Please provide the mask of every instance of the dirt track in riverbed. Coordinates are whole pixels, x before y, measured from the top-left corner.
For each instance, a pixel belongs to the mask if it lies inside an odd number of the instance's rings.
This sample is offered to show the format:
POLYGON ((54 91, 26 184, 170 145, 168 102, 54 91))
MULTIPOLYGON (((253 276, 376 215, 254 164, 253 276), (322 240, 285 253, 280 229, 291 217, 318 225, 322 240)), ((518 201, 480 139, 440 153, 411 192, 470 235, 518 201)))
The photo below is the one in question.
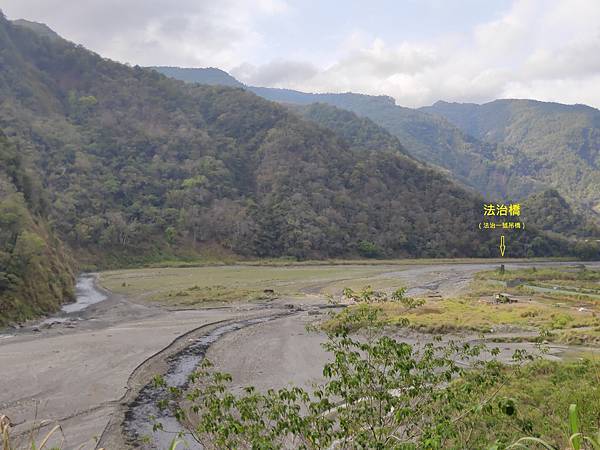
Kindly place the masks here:
MULTIPOLYGON (((285 311, 289 298, 265 304, 239 304, 217 309, 171 311, 132 302, 113 294, 107 301, 94 305, 75 316, 80 318, 71 329, 59 324, 39 332, 28 330, 19 331, 12 337, 0 340, 0 377, 7 388, 0 393, 0 413, 7 414, 16 425, 14 432, 18 434, 29 429, 37 412, 37 419, 61 422, 67 443, 65 448, 75 448, 85 442, 88 449, 96 446, 93 437, 102 435, 113 417, 112 425, 102 437, 108 448, 114 448, 118 441, 120 415, 125 408, 124 404, 153 374, 162 370, 165 356, 186 344, 186 333, 202 334, 200 327, 225 320, 242 319, 267 313, 280 308, 285 311)), ((305 324, 315 318, 307 311, 324 301, 317 293, 292 301, 303 310, 293 315, 227 334, 210 347, 207 355, 219 369, 233 373, 236 386, 255 385, 262 388, 285 386, 290 383, 307 386, 320 379, 320 370, 327 356, 320 347, 323 337, 306 331, 305 324)), ((412 288, 412 293, 451 295, 466 284, 474 272, 495 266, 478 264, 437 265, 397 267, 397 276, 412 288)), ((507 353, 512 346, 507 344, 507 353)))

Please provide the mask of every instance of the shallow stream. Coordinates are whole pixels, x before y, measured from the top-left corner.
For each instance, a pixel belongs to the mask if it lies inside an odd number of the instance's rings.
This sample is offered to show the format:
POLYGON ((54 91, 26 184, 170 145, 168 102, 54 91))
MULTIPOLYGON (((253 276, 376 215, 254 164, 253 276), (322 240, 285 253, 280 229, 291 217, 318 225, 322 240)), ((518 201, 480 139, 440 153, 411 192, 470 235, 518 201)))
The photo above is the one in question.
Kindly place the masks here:
MULTIPOLYGON (((170 444, 177 434, 186 431, 168 409, 161 410, 157 405, 160 400, 168 399, 168 394, 165 388, 157 387, 151 382, 142 388, 135 399, 129 404, 123 424, 124 434, 129 444, 138 445, 142 442, 146 443, 148 447, 160 449, 169 448, 170 444), (161 423, 163 430, 153 430, 154 422, 161 423)), ((266 322, 289 315, 289 311, 262 317, 231 322, 218 326, 208 333, 196 339, 182 350, 167 359, 168 368, 164 378, 168 386, 180 388, 185 390, 188 386, 189 377, 201 362, 210 346, 226 334, 250 326, 266 322)), ((194 449, 201 449, 201 446, 188 436, 185 440, 183 448, 194 449)))

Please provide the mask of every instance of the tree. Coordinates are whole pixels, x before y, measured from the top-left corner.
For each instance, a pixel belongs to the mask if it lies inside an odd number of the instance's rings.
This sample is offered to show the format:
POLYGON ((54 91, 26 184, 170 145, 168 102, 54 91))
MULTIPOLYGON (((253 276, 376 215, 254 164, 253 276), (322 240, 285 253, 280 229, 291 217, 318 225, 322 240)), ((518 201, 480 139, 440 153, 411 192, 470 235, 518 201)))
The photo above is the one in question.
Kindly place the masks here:
POLYGON ((361 256, 369 258, 376 258, 381 255, 381 251, 375 243, 368 241, 361 240, 358 244, 358 251, 361 256))

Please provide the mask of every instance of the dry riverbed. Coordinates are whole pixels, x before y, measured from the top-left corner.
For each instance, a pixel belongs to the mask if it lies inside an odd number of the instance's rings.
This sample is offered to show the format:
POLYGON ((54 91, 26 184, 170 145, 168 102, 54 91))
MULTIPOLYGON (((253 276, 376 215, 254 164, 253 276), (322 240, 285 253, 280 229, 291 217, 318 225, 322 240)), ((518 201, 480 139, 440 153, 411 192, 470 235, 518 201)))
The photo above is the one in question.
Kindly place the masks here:
MULTIPOLYGON (((223 324, 244 323, 242 327, 229 329, 197 352, 201 359, 205 355, 221 370, 232 373, 235 387, 254 385, 260 388, 279 387, 293 384, 308 387, 321 379, 321 369, 327 357, 320 345, 325 338, 322 334, 306 331, 306 325, 330 311, 324 294, 338 294, 345 285, 355 288, 368 284, 387 289, 409 285, 409 295, 439 298, 454 296, 464 290, 476 272, 493 268, 498 264, 464 264, 307 266, 273 267, 230 266, 203 268, 131 270, 102 273, 100 278, 102 285, 109 289, 106 300, 60 316, 67 319, 50 326, 31 325, 21 330, 5 332, 0 340, 0 375, 4 388, 0 395, 0 413, 8 415, 15 425, 14 433, 26 433, 34 424, 34 420, 62 425, 67 448, 96 447, 95 436, 106 448, 120 448, 132 439, 131 433, 123 435, 123 424, 144 387, 154 374, 172 371, 167 361, 223 324), (215 292, 213 298, 205 294, 209 287, 215 292), (254 323, 257 318, 271 319, 254 323), (239 293, 242 300, 234 301, 239 293)), ((506 358, 517 348, 533 348, 530 343, 507 343, 499 345, 506 358)), ((413 331, 400 331, 398 337, 414 343, 422 337, 413 331)), ((568 353, 569 347, 556 345, 551 348, 551 358, 558 358, 568 353)), ((479 335, 472 333, 454 336, 461 339, 476 340, 479 335)))

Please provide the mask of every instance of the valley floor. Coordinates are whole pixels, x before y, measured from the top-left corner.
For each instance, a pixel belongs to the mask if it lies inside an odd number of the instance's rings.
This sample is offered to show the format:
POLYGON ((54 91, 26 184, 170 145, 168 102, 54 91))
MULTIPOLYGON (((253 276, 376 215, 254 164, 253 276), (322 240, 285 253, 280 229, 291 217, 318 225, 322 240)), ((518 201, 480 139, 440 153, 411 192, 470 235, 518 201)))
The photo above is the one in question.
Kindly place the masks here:
MULTIPOLYGON (((167 371, 169 358, 220 326, 261 317, 273 319, 261 323, 246 325, 223 334, 208 346, 206 355, 218 369, 233 374, 234 387, 253 385, 259 388, 279 387, 292 384, 308 387, 321 379, 321 369, 328 357, 319 345, 324 341, 324 334, 306 331, 306 325, 321 318, 332 309, 325 294, 338 294, 345 285, 354 288, 368 284, 381 288, 410 287, 408 295, 437 299, 456 296, 465 290, 476 272, 497 268, 498 264, 460 263, 462 264, 306 266, 272 267, 237 266, 175 269, 149 269, 106 272, 99 275, 99 283, 110 290, 106 300, 68 315, 69 320, 45 326, 29 326, 0 337, 0 378, 4 382, 0 396, 0 414, 6 414, 15 425, 14 432, 25 440, 35 420, 47 431, 50 425, 61 423, 66 448, 96 448, 95 437, 105 448, 121 448, 135 437, 136 429, 124 436, 124 422, 142 387, 150 381, 153 375, 167 371), (218 302, 205 300, 207 290, 212 289, 218 302), (244 300, 234 302, 236 295, 244 300)), ((516 347, 535 351, 534 343, 509 341, 513 335, 523 336, 525 332, 513 333, 509 328, 496 331, 497 336, 507 340, 501 346, 502 355, 507 361, 516 347)), ((549 358, 572 358, 574 350, 570 346, 550 344, 549 358)), ((563 265, 568 263, 506 263, 506 268, 539 267, 563 265)), ((423 337, 417 330, 398 331, 399 338, 412 342, 423 337)), ((474 332, 460 332, 455 335, 463 340, 478 340, 481 334, 474 332)), ((588 267, 600 268, 600 263, 590 263, 588 267)))

